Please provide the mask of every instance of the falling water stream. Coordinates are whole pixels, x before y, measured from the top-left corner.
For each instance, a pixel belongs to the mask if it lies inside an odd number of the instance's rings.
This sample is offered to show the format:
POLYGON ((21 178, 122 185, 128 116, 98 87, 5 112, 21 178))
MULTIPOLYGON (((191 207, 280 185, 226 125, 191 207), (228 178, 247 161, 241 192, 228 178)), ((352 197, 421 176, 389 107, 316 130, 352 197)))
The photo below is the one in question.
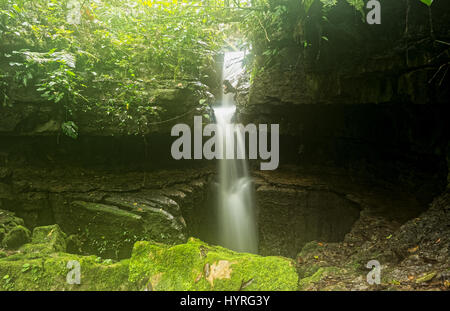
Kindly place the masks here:
MULTIPOLYGON (((235 101, 233 93, 227 93, 223 92, 221 106, 214 109, 218 128, 218 148, 222 148, 223 159, 219 160, 218 210, 219 242, 223 246, 239 252, 244 252, 257 253, 258 247, 258 241, 255 217, 253 194, 253 184, 248 171, 247 160, 243 159, 239 159, 235 156, 230 159, 229 155, 232 151, 236 156, 236 147, 235 143, 245 148, 245 140, 240 131, 237 131, 232 120, 236 111, 235 101)), ((223 80, 227 80, 233 84, 237 79, 243 70, 243 66, 242 62, 245 54, 244 52, 226 52, 224 56, 223 75, 223 80)))

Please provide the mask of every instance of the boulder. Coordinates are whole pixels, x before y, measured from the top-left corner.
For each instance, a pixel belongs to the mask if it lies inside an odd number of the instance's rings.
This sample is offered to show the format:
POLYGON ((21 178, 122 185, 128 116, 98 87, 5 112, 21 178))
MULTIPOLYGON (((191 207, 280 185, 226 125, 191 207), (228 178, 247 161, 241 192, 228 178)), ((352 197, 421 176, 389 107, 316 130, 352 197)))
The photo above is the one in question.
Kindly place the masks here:
POLYGON ((149 242, 137 242, 134 247, 130 264, 130 271, 129 280, 136 283, 137 288, 147 290, 178 291, 195 290, 296 290, 298 279, 294 262, 287 258, 271 256, 267 257, 245 253, 239 253, 217 246, 211 246, 197 239, 190 238, 187 243, 173 246, 149 242))
POLYGON ((55 224, 55 225, 44 226, 40 227, 36 227, 33 231, 31 244, 27 244, 23 246, 21 250, 27 251, 32 250, 38 250, 41 252, 51 253, 54 252, 66 252, 66 236, 64 232, 60 229, 59 225, 55 224))
POLYGON ((130 258, 134 242, 141 240, 153 240, 169 244, 185 242, 184 228, 171 214, 158 205, 146 200, 124 196, 111 196, 104 204, 81 201, 75 201, 71 203, 69 214, 73 217, 66 217, 60 220, 65 232, 76 233, 82 242, 81 248, 83 253, 94 254, 107 258, 130 258))
POLYGON ((3 244, 5 248, 10 249, 16 249, 23 245, 24 244, 30 241, 30 231, 26 228, 23 226, 19 225, 14 228, 6 234, 3 240, 3 244))
POLYGON ((20 218, 15 216, 15 214, 9 211, 0 210, 0 247, 4 247, 9 249, 13 249, 17 248, 26 243, 30 241, 30 233, 27 228, 23 227, 24 221, 20 218))
POLYGON ((128 282, 128 260, 124 260, 119 262, 103 261, 99 258, 95 256, 82 256, 63 253, 58 253, 51 256, 45 256, 32 259, 22 254, 18 254, 4 258, 0 258, 0 290, 27 291, 64 291, 68 290, 81 291, 111 291, 126 290, 131 288, 128 282), (70 284, 67 281, 69 273, 75 272, 76 264, 70 266, 68 262, 75 262, 79 263, 80 271, 80 284, 70 284))

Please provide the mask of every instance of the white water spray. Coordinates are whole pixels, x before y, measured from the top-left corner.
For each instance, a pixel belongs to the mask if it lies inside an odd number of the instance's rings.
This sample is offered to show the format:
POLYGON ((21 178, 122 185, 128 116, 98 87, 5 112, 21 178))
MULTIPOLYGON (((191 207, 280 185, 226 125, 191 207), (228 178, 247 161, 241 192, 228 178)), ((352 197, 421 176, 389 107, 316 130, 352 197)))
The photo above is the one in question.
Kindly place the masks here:
MULTIPOLYGON (((234 157, 234 159, 228 159, 224 156, 219 162, 218 208, 219 243, 223 246, 236 251, 243 252, 257 253, 258 249, 258 241, 253 198, 253 184, 248 172, 247 163, 245 159, 241 160, 234 157)), ((233 93, 226 94, 222 93, 222 106, 214 109, 218 128, 218 148, 222 148, 221 154, 225 155, 228 150, 235 150, 234 141, 243 148, 244 140, 241 132, 236 130, 232 123, 232 119, 236 110, 233 93), (229 139, 234 136, 237 139, 229 139)), ((223 71, 223 79, 233 83, 243 71, 242 60, 243 62, 244 52, 225 52, 223 71)))

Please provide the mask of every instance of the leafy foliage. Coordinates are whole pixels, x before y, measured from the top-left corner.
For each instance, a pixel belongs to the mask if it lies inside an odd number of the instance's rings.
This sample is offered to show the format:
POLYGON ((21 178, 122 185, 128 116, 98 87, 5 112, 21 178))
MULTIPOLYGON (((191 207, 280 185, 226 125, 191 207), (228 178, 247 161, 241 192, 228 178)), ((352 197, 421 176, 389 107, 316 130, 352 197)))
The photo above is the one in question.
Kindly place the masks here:
POLYGON ((429 7, 432 5, 433 1, 434 0, 420 0, 421 2, 425 4, 429 7))
POLYGON ((63 132, 63 133, 72 138, 75 139, 78 137, 78 128, 76 124, 72 121, 67 121, 69 122, 64 122, 61 127, 63 132))
POLYGON ((227 30, 220 24, 231 17, 224 8, 230 4, 227 0, 206 1, 120 0, 0 0, 0 105, 12 105, 7 89, 16 86, 35 87, 46 100, 62 104, 68 117, 76 110, 88 111, 98 106, 104 107, 114 116, 122 116, 132 109, 140 109, 158 114, 158 109, 148 103, 148 93, 145 86, 164 79, 178 80, 199 78, 205 64, 210 64, 212 57, 223 44, 223 31, 227 30))
MULTIPOLYGON (((323 24, 328 23, 327 15, 328 11, 337 5, 338 0, 256 0, 252 3, 261 9, 254 11, 247 15, 242 24, 242 30, 252 44, 256 54, 264 55, 264 67, 270 65, 281 53, 280 47, 285 46, 287 42, 291 42, 293 35, 294 41, 298 43, 300 49, 306 50, 315 44, 320 45, 322 41, 328 41, 327 34, 322 33, 323 24), (317 33, 318 40, 314 43, 307 38, 307 34, 313 27, 317 29, 313 32, 317 33)), ((357 11, 361 13, 361 20, 363 20, 364 12, 364 0, 344 0, 357 11)))

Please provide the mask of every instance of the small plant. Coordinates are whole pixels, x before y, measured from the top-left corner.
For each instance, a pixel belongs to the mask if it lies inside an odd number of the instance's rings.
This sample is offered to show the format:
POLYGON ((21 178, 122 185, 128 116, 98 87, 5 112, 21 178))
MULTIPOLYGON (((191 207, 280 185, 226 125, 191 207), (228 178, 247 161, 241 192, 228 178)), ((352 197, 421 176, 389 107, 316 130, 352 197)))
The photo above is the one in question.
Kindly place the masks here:
POLYGON ((24 273, 30 270, 31 268, 30 264, 26 263, 22 266, 22 273, 24 273))
POLYGON ((11 277, 8 274, 3 277, 3 288, 6 290, 12 290, 14 286, 14 284, 11 277))
POLYGON ((77 139, 78 135, 78 126, 72 121, 67 121, 69 122, 64 122, 61 126, 62 132, 66 135, 74 139, 77 139))

